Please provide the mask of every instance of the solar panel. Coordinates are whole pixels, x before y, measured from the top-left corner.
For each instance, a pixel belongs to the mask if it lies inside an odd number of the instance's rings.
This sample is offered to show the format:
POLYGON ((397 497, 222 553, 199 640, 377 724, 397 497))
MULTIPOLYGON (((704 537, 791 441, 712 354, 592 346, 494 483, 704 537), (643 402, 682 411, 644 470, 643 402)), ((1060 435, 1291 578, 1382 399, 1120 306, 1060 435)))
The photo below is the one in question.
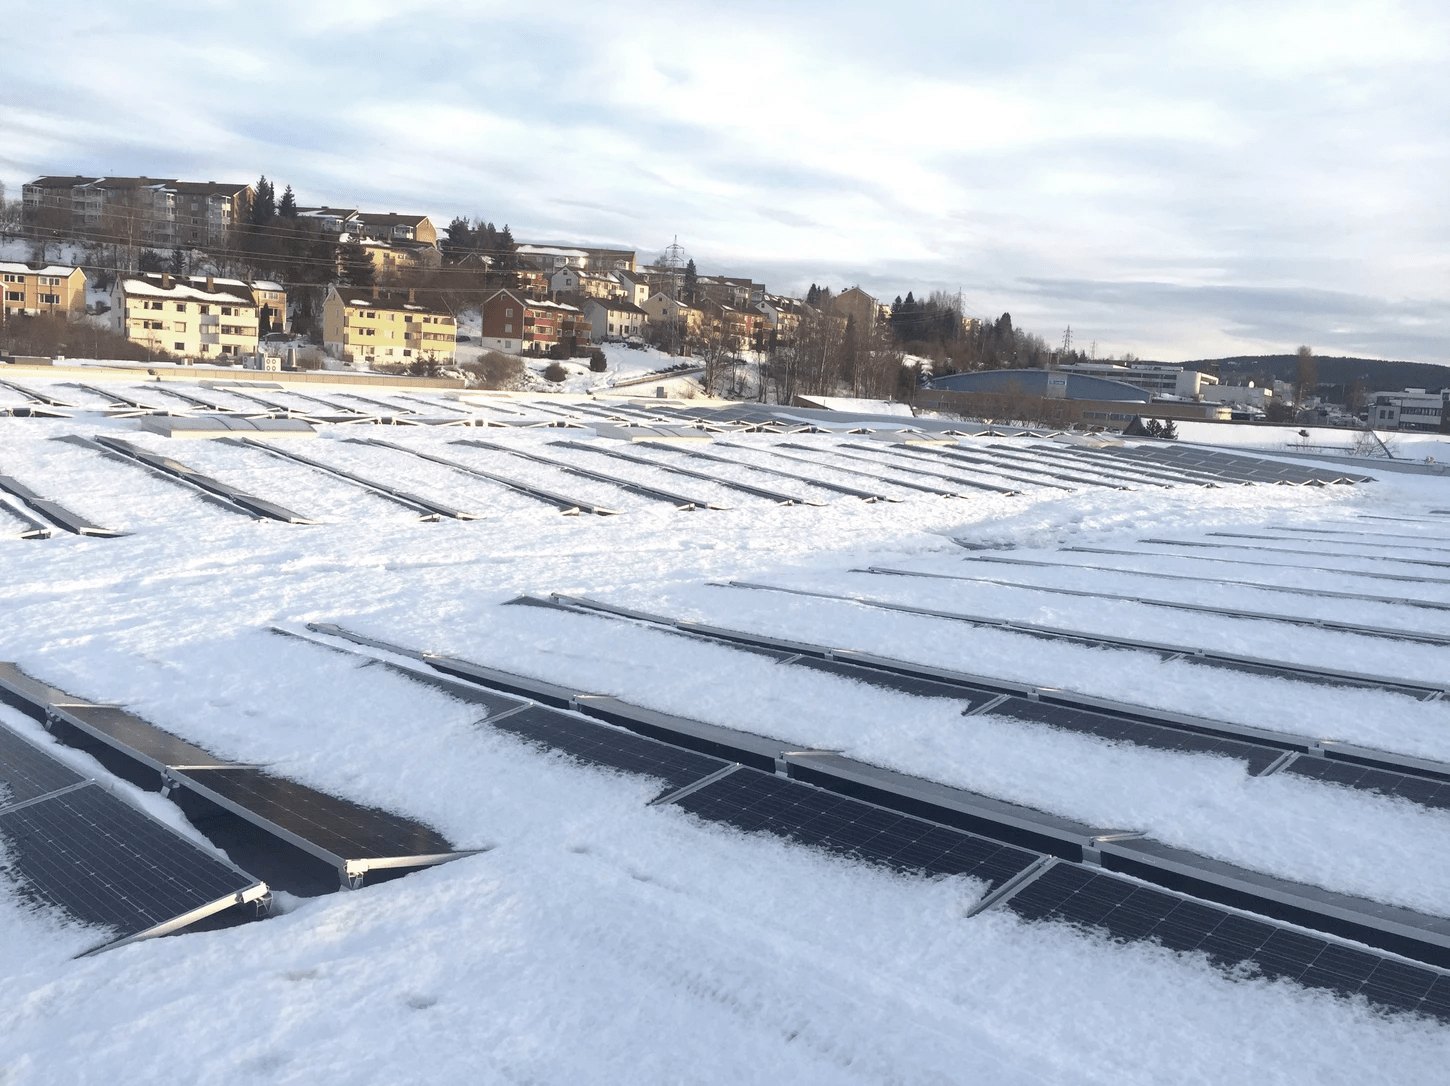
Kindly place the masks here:
POLYGON ((1185 753, 1218 755, 1244 761, 1251 775, 1258 775, 1279 759, 1287 748, 1185 730, 1059 704, 1030 700, 1024 697, 1013 697, 988 709, 989 714, 1044 724, 1053 728, 1087 734, 1110 741, 1122 741, 1149 748, 1185 753))
POLYGON ((1321 781, 1408 800, 1427 807, 1450 809, 1450 781, 1439 780, 1356 764, 1333 758, 1301 757, 1293 760, 1281 771, 1321 781))
MULTIPOLYGON (((888 470, 903 471, 907 470, 875 461, 866 461, 876 467, 876 471, 870 472, 813 458, 792 456, 770 449, 770 454, 795 462, 858 476, 917 491, 943 497, 964 497, 958 490, 949 490, 933 485, 898 479, 881 473, 888 470)), ((810 452, 816 451, 814 447, 795 443, 781 443, 780 447, 810 452)), ((833 449, 826 451, 827 455, 860 461, 859 457, 844 457, 833 449)))
POLYGON ((931 875, 965 875, 983 880, 990 891, 1025 870, 1040 858, 1032 852, 756 770, 744 768, 674 801, 677 806, 701 818, 730 825, 745 832, 764 832, 800 844, 898 871, 931 875))
POLYGON ((980 467, 1002 478, 1035 486, 1071 491, 1076 488, 1052 480, 1046 471, 1037 471, 1026 475, 1002 468, 1000 462, 988 456, 974 456, 957 447, 946 449, 935 446, 923 446, 907 450, 897 447, 881 451, 902 457, 932 461, 940 464, 943 458, 952 461, 980 467))
POLYGON ((1126 489, 1121 483, 1112 481, 1112 477, 1101 475, 1094 476, 1078 474, 1064 470, 1064 466, 1058 463, 1046 463, 1031 449, 1018 449, 999 443, 994 443, 987 446, 991 453, 1035 471, 1042 471, 1052 477, 1075 483, 1091 486, 1105 486, 1115 489, 1126 489))
POLYGON ((174 774, 180 783, 248 820, 272 829, 285 839, 341 868, 346 861, 404 858, 414 860, 454 855, 456 849, 436 831, 411 819, 322 793, 305 785, 252 768, 185 769, 174 774))
POLYGON ((1186 482, 1214 486, 1219 485, 1210 477, 1197 477, 1189 473, 1167 468, 1158 468, 1145 463, 1123 464, 1120 459, 1110 457, 1096 450, 1066 445, 1037 445, 1030 446, 1037 453, 1066 462, 1070 462, 1097 472, 1113 475, 1118 475, 1131 480, 1154 480, 1171 485, 1178 485, 1186 482))
POLYGON ((70 532, 82 535, 109 536, 120 535, 116 531, 98 526, 64 508, 58 503, 42 497, 11 476, 0 475, 0 488, 22 501, 49 521, 70 532))
POLYGON ((100 948, 170 931, 231 906, 265 897, 266 886, 92 782, 21 807, 0 811, 0 852, 5 856, 5 874, 16 882, 19 895, 35 903, 60 908, 79 922, 107 930, 100 948))
POLYGON ((1306 987, 1328 989, 1345 996, 1360 995, 1390 1010, 1426 1014, 1450 1020, 1450 978, 1441 972, 1244 915, 1200 901, 1184 898, 1090 867, 1057 862, 1009 898, 1005 906, 1026 922, 1054 921, 1103 932, 1119 942, 1154 941, 1173 951, 1204 953, 1219 968, 1249 967, 1269 979, 1288 978, 1306 987))
POLYGON ((0 726, 0 810, 81 783, 85 778, 65 764, 22 738, 8 727, 0 726))
POLYGON ((515 735, 538 747, 561 752, 585 764, 615 769, 661 780, 672 790, 682 788, 730 765, 726 760, 672 746, 662 742, 545 707, 534 705, 486 722, 489 726, 515 735))

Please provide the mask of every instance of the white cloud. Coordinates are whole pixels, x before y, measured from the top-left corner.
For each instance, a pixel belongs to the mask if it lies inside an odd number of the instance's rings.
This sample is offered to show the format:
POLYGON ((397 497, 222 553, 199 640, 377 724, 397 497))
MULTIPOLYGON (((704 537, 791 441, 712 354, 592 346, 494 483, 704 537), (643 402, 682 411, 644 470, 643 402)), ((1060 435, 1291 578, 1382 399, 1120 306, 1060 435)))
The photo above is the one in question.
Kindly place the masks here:
POLYGON ((34 173, 89 171, 250 180, 263 171, 310 202, 483 215, 529 236, 622 242, 653 253, 677 234, 704 267, 754 274, 787 291, 814 281, 862 284, 887 293, 960 288, 985 313, 1004 308, 1052 338, 1062 326, 1145 356, 1184 357, 1333 340, 1356 352, 1445 360, 1447 275, 1446 14, 1430 4, 1120 3, 931 4, 891 11, 862 3, 553 5, 369 2, 85 5, 79 34, 32 7, 8 16, 7 107, 0 111, 0 173, 13 193, 34 173), (1328 307, 1293 305, 1269 320, 1286 293, 1314 292, 1328 307))

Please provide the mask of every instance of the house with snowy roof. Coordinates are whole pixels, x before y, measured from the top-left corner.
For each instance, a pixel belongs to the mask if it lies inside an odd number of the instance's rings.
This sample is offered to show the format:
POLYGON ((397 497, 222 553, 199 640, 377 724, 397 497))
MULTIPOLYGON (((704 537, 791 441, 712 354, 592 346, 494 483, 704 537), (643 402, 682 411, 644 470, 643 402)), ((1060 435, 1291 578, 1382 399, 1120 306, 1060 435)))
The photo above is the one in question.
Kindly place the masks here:
POLYGON ((173 276, 160 273, 146 273, 138 277, 158 286, 164 279, 212 291, 220 290, 240 296, 250 296, 258 308, 258 336, 286 330, 288 316, 286 288, 283 284, 268 280, 245 281, 238 279, 199 275, 185 276, 173 276))
POLYGON ((355 217, 356 233, 363 238, 391 243, 406 242, 418 242, 433 246, 437 245, 437 231, 427 215, 409 215, 394 213, 372 213, 360 212, 355 217))
POLYGON ((406 296, 393 295, 379 289, 334 285, 329 286, 323 307, 324 350, 332 357, 361 363, 408 364, 418 361, 432 361, 448 365, 454 358, 457 329, 455 318, 447 311, 417 302, 415 289, 407 291, 406 296))
POLYGON ((591 328, 591 340, 595 343, 642 337, 647 329, 649 316, 641 308, 622 298, 607 298, 585 297, 580 304, 580 310, 588 320, 591 328))
POLYGON ((143 344, 153 350, 201 360, 221 359, 254 353, 258 345, 258 306, 244 283, 232 288, 219 284, 210 276, 199 285, 164 274, 157 281, 142 277, 119 277, 111 292, 111 321, 113 330, 134 342, 143 344))
POLYGON ((486 300, 482 307, 481 341, 484 348, 512 354, 541 353, 561 344, 570 349, 591 341, 591 324, 575 306, 552 301, 525 298, 522 294, 508 290, 499 290, 486 300))
POLYGON ((7 319, 14 316, 32 316, 48 313, 59 313, 76 318, 85 312, 86 276, 80 268, 57 265, 37 267, 15 262, 0 262, 0 285, 3 301, 0 315, 7 319))

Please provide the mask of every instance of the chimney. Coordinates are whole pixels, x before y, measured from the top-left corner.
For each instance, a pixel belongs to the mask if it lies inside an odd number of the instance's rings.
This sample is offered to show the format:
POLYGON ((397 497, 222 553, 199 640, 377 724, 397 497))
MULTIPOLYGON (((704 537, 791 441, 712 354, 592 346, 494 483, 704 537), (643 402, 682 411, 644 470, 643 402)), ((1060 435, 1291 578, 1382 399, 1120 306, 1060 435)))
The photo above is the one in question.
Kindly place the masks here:
POLYGON ((415 303, 415 288, 409 288, 408 295, 408 299, 409 303, 415 303))
POLYGON ((206 281, 206 291, 209 293, 214 291, 214 276, 208 274, 206 281))
POLYGON ((162 272, 162 287, 166 290, 170 290, 172 285, 171 276, 168 272, 162 272))

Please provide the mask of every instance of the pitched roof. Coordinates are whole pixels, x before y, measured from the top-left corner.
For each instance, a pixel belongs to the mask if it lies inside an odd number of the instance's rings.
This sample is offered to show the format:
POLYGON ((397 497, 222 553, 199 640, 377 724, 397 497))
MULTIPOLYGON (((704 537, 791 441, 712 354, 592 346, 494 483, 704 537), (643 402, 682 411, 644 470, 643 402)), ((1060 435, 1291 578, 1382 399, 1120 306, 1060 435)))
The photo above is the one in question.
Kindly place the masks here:
POLYGON ((387 296, 383 291, 376 297, 371 296, 371 288, 341 286, 334 284, 329 287, 330 292, 335 292, 343 304, 351 308, 417 313, 435 316, 452 316, 447 311, 414 302, 387 296))
POLYGON ((364 225, 375 226, 389 226, 400 225, 419 226, 428 219, 428 215, 407 215, 395 213, 366 213, 358 212, 357 217, 364 225))
POLYGON ((79 185, 94 183, 99 177, 77 175, 72 177, 60 176, 48 176, 40 177, 29 183, 30 186, 46 188, 70 188, 79 185))
POLYGON ((250 296, 242 296, 220 291, 210 292, 175 281, 170 288, 143 279, 127 278, 119 282, 119 290, 126 295, 168 298, 178 300, 237 305, 255 309, 255 303, 250 296))
POLYGON ((0 262, 0 272, 14 274, 18 273, 23 274, 70 277, 74 273, 83 271, 79 267, 60 265, 48 265, 42 268, 33 268, 23 263, 17 262, 0 262))

